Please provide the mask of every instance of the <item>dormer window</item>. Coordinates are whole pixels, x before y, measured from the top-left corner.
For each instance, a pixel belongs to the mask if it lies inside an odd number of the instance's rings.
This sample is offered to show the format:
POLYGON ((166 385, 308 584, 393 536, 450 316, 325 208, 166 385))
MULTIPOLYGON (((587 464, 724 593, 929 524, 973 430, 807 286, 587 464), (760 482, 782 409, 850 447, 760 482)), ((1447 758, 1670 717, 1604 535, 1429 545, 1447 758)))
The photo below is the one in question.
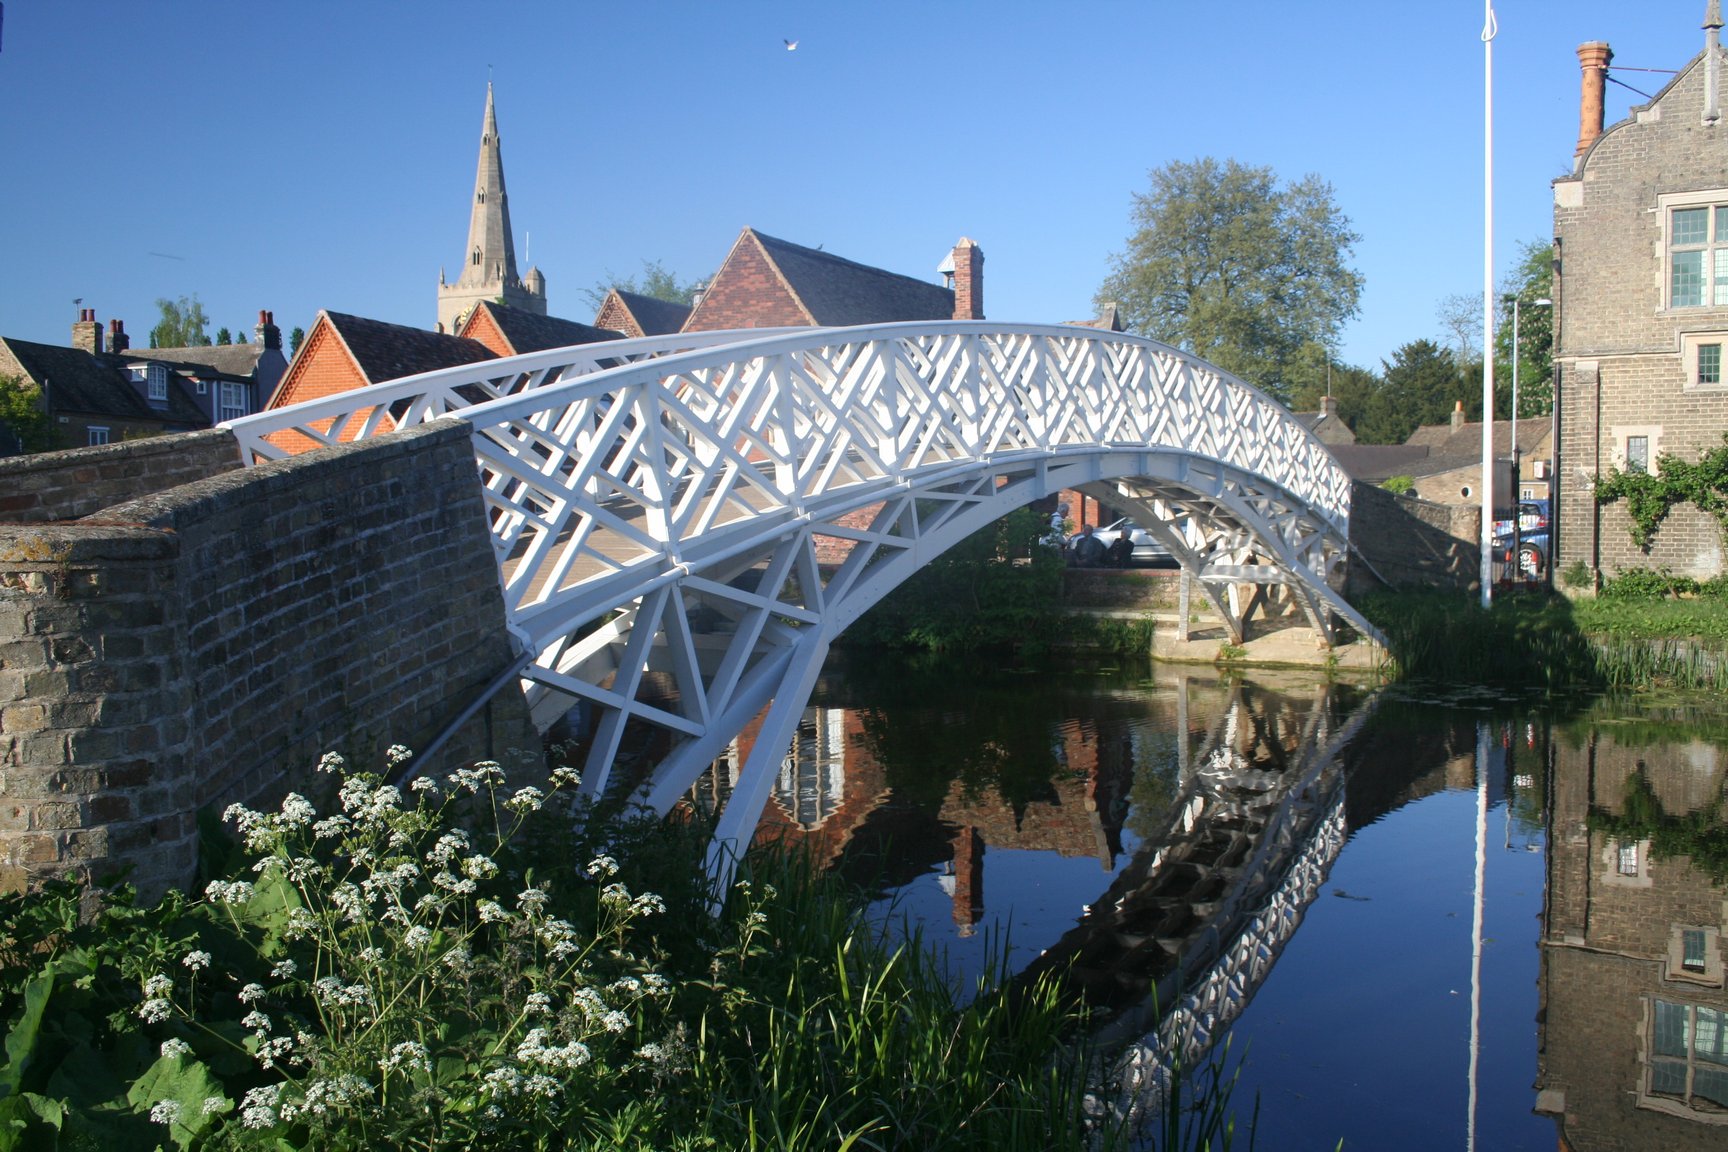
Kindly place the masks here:
POLYGON ((152 403, 166 404, 168 397, 167 369, 161 364, 150 364, 145 367, 146 391, 148 400, 152 403))

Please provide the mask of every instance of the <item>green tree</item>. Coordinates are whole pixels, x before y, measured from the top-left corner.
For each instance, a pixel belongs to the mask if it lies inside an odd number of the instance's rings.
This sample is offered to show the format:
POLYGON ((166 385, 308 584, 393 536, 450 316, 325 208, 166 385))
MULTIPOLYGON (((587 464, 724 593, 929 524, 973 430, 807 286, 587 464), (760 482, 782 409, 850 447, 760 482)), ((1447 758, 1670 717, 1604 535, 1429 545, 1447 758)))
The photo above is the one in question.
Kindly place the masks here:
POLYGON ((21 450, 26 453, 50 450, 56 446, 50 416, 43 402, 40 389, 20 376, 0 374, 0 425, 10 432, 10 436, 0 436, 0 439, 16 439, 21 450))
POLYGON ((1518 299, 1518 404, 1521 417, 1543 416, 1552 411, 1552 372, 1553 306, 1536 304, 1536 300, 1553 299, 1552 245, 1540 239, 1521 244, 1518 262, 1500 285, 1495 343, 1497 414, 1509 416, 1511 411, 1513 313, 1510 298, 1518 299))
POLYGON ((1287 370, 1285 383, 1288 390, 1288 402, 1293 411, 1312 412, 1320 410, 1322 398, 1329 396, 1336 402, 1339 418, 1354 431, 1382 385, 1379 377, 1371 370, 1334 361, 1326 348, 1312 343, 1304 346, 1287 370))
POLYGON ((289 353, 290 357, 296 354, 305 337, 305 333, 302 327, 296 326, 291 331, 289 337, 289 353))
POLYGON ((1402 443, 1419 425, 1441 423, 1448 420, 1456 400, 1467 400, 1465 378, 1450 352, 1433 340, 1421 339, 1403 344, 1383 366, 1381 387, 1373 396, 1355 430, 1360 442, 1385 444, 1402 443))
POLYGON ((1112 257, 1112 270, 1096 297, 1096 303, 1118 302, 1131 329, 1183 348, 1285 399, 1287 373, 1305 343, 1334 346, 1343 323, 1357 313, 1363 277, 1348 264, 1357 236, 1334 201, 1331 187, 1315 174, 1284 185, 1269 167, 1252 167, 1208 157, 1189 163, 1177 161, 1151 171, 1149 192, 1134 195, 1127 249, 1112 257))
POLYGON ((229 345, 233 343, 232 333, 227 327, 223 327, 218 330, 214 341, 218 345, 229 345))
POLYGON ((584 289, 583 293, 593 307, 599 309, 609 292, 615 289, 687 306, 693 304, 696 292, 703 282, 699 280, 680 282, 674 272, 669 271, 657 260, 644 260, 641 277, 620 277, 610 271, 591 288, 584 289))
POLYGON ((184 296, 176 300, 160 298, 155 302, 160 311, 160 321, 150 331, 150 348, 174 348, 207 346, 212 343, 206 332, 208 320, 202 305, 195 294, 189 298, 184 296))

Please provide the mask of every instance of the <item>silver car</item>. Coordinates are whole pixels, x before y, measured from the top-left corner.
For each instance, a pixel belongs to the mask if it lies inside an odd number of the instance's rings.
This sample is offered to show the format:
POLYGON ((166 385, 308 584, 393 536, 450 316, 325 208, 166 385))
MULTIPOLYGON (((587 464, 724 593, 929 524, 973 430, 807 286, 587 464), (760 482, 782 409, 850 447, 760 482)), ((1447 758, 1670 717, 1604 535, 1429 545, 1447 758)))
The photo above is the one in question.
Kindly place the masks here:
POLYGON ((1108 548, 1126 533, 1132 546, 1130 562, 1140 564, 1169 565, 1174 563, 1174 559, 1168 549, 1145 529, 1140 527, 1130 518, 1124 518, 1096 531, 1094 535, 1108 548))

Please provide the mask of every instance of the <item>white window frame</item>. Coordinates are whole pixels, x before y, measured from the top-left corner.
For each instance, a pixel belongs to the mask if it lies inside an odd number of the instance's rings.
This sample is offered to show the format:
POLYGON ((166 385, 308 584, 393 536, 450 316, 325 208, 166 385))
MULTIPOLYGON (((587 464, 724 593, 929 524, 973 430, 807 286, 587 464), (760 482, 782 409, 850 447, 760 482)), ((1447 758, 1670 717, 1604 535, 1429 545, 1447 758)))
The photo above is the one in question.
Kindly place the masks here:
POLYGON ((1691 983, 1720 988, 1724 983, 1724 969, 1721 945, 1721 931, 1718 926, 1686 924, 1672 926, 1664 976, 1669 981, 1691 983), (1703 968, 1688 968, 1685 962, 1685 942, 1688 933, 1697 933, 1703 938, 1703 968))
POLYGON ((1650 841, 1644 840, 1623 843, 1615 839, 1607 839, 1601 849, 1602 880, 1605 885, 1615 887, 1648 888, 1654 883, 1648 869, 1650 841), (1623 872, 1622 851, 1628 852, 1634 861, 1635 872, 1623 872))
POLYGON ((1681 334, 1681 354, 1686 390, 1707 392, 1728 390, 1728 332, 1697 332, 1681 334), (1699 348, 1710 345, 1715 345, 1722 349, 1723 355, 1717 383, 1699 383, 1699 348))
POLYGON ((245 383, 240 382, 222 381, 220 385, 220 399, 217 422, 223 422, 243 417, 249 414, 249 406, 245 383))
POLYGON ((1720 278, 1715 273, 1718 260, 1711 254, 1720 252, 1722 260, 1728 261, 1728 228, 1717 230, 1717 212, 1707 212, 1709 224, 1708 240, 1700 249, 1688 244, 1687 249, 1704 251, 1704 299, 1701 303, 1678 305, 1673 302, 1673 217, 1675 211, 1691 208, 1728 208, 1728 189, 1712 189, 1693 192, 1658 195, 1657 201, 1661 232, 1661 275, 1660 296, 1662 311, 1690 311, 1728 308, 1728 268, 1720 278), (1719 294, 1723 302, 1715 302, 1719 294))
POLYGON ((146 389, 147 399, 153 403, 166 403, 168 399, 168 388, 167 371, 162 365, 150 364, 146 366, 146 389))
POLYGON ((98 446, 110 444, 110 428, 106 426, 87 426, 87 446, 98 446))

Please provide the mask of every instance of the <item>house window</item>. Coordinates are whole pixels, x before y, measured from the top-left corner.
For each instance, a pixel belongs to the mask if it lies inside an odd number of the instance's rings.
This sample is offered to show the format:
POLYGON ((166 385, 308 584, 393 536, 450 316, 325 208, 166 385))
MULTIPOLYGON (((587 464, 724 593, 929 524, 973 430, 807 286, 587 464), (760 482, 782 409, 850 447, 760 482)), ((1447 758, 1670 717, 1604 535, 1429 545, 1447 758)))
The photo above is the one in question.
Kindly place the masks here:
POLYGON ((146 377, 147 381, 147 396, 150 401, 156 403, 166 403, 168 396, 168 387, 166 369, 158 364, 147 365, 146 377))
POLYGON ((109 428, 100 426, 88 426, 88 446, 107 445, 110 441, 109 428))
POLYGON ((1728 1107, 1728 1011, 1701 1005, 1655 999, 1652 1005, 1652 1026, 1649 1031, 1648 1072, 1645 1102, 1672 1102, 1690 1110, 1714 1113, 1728 1107))
POLYGON ((248 414, 246 385, 242 383, 223 381, 221 385, 219 421, 226 421, 240 418, 248 414))
POLYGON ((1721 383, 1722 347, 1721 343, 1698 344, 1695 379, 1696 385, 1715 385, 1721 383))
POLYGON ((1623 876, 1639 876, 1639 857, 1638 844, 1635 842, 1630 844, 1623 844, 1619 845, 1617 857, 1617 872, 1623 876))
POLYGON ((1671 209, 1669 221, 1669 308, 1728 305, 1728 205, 1697 205, 1671 209))
POLYGON ((197 394, 201 396, 207 394, 208 388, 207 380, 197 379, 196 384, 197 394))
POLYGON ((1684 929, 1682 933, 1682 968, 1688 972, 1703 973, 1706 968, 1706 935, 1703 929, 1684 929))
POLYGON ((1626 464, 1625 471, 1630 472, 1649 473, 1649 436, 1637 435, 1639 436, 1628 436, 1626 440, 1626 464))

